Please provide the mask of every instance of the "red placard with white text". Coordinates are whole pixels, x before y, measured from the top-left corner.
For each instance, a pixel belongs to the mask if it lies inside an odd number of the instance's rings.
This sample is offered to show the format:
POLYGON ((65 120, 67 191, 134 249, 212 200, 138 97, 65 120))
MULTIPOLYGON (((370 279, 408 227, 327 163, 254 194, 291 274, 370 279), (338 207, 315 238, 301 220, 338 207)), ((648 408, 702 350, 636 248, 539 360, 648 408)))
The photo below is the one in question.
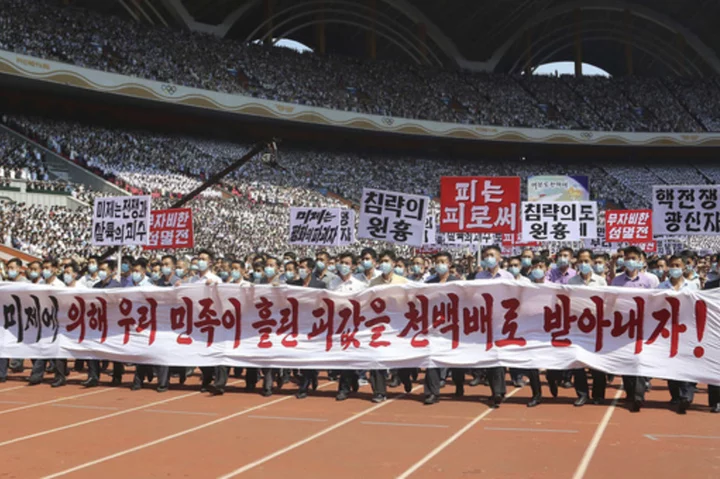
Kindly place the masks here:
POLYGON ((440 231, 444 233, 513 233, 517 230, 521 185, 519 177, 442 177, 440 189, 441 194, 440 231))
POLYGON ((606 237, 606 241, 610 243, 620 243, 625 242, 631 244, 645 244, 653 241, 652 220, 652 210, 646 209, 641 210, 608 210, 605 215, 606 223, 605 229, 606 237))
POLYGON ((194 247, 194 240, 192 214, 192 210, 189 208, 157 210, 151 211, 150 232, 149 242, 144 248, 148 250, 167 249, 182 249, 194 247))

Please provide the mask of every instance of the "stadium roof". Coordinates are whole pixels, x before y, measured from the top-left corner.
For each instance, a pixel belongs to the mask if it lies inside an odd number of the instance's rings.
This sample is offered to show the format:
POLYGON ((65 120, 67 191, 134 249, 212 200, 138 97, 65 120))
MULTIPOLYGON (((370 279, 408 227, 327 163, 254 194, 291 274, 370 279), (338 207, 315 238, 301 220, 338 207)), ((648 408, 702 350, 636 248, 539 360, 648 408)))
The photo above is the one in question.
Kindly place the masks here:
MULTIPOLYGON (((582 61, 602 68, 615 76, 627 73, 695 75, 720 74, 720 36, 716 22, 720 15, 720 1, 716 0, 316 0, 117 0, 116 6, 141 21, 162 21, 186 28, 249 41, 264 38, 288 38, 296 40, 316 50, 347 55, 363 56, 374 50, 379 59, 399 59, 460 67, 477 71, 519 72, 528 65, 532 67, 555 61, 575 60, 577 51, 582 51, 582 61)), ((91 0, 79 0, 85 4, 98 3, 91 0)))

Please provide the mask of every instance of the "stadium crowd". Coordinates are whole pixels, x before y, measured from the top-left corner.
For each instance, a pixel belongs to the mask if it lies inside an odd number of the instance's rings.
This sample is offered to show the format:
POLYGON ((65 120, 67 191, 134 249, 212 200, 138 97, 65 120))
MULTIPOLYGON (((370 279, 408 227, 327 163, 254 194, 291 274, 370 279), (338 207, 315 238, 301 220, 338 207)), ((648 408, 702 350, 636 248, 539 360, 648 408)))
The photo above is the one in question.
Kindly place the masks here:
POLYGON ((0 0, 0 49, 135 77, 226 93, 235 93, 273 100, 379 115, 461 123, 519 127, 623 131, 682 132, 720 131, 720 81, 716 78, 614 78, 519 76, 443 71, 424 66, 397 62, 376 62, 330 55, 300 54, 285 48, 270 48, 202 34, 148 26, 87 10, 64 7, 59 0, 0 0))

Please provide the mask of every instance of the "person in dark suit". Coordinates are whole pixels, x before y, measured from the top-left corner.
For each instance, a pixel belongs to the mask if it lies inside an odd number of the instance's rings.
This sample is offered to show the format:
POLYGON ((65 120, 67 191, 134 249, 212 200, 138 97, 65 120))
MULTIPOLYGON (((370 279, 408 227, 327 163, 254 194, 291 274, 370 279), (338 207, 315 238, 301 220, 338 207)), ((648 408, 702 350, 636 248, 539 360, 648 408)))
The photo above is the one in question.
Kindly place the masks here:
MULTIPOLYGON (((708 384, 708 400, 710 408, 710 413, 720 413, 720 379, 716 385, 708 384)), ((709 290, 716 289, 720 287, 720 278, 710 281, 705 284, 704 290, 709 290)))
MULTIPOLYGON (((326 283, 316 277, 312 274, 316 267, 316 262, 311 258, 304 258, 299 261, 298 274, 299 279, 287 283, 288 285, 314 289, 326 289, 326 283)), ((318 371, 313 369, 305 369, 301 371, 300 388, 296 395, 297 399, 303 399, 307 397, 309 388, 316 390, 318 383, 318 371)))
MULTIPOLYGON (((115 279, 116 262, 112 260, 105 260, 99 265, 98 274, 100 281, 93 286, 93 289, 105 289, 122 288, 121 283, 115 279)), ((100 360, 93 359, 87 361, 88 371, 88 376, 87 380, 80 383, 85 387, 89 388, 98 386, 100 373, 100 360)), ((120 384, 124 371, 124 367, 122 363, 114 363, 113 376, 113 384, 120 384)))

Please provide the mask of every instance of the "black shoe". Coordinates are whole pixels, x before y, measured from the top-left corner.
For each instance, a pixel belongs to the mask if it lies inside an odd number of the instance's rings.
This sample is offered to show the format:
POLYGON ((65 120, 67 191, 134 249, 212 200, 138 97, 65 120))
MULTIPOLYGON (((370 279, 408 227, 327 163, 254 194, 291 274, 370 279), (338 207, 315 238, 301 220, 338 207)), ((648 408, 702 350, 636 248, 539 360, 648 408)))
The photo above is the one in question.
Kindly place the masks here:
POLYGON ((379 395, 375 395, 372 400, 373 403, 381 403, 385 401, 387 399, 385 395, 383 395, 377 394, 379 395))
POLYGON ((534 397, 527 403, 527 407, 530 408, 535 407, 539 405, 541 401, 541 398, 537 397, 534 397))
POLYGON ((273 393, 272 390, 270 390, 264 389, 261 394, 264 397, 268 397, 272 396, 273 393))
POLYGON ((686 399, 681 399, 678 406, 677 412, 682 415, 686 414, 687 410, 690 406, 690 402, 686 399))
POLYGON ((213 386, 211 391, 210 391, 213 396, 220 396, 224 395, 225 390, 221 388, 217 388, 213 386))
POLYGON ((634 400, 630 405, 630 411, 633 412, 640 412, 642 405, 642 401, 638 400, 634 400))
POLYGON ((167 387, 158 387, 157 390, 158 393, 164 393, 168 391, 170 389, 167 387))
POLYGON ((91 388, 96 387, 99 385, 99 381, 96 379, 89 379, 83 382, 80 384, 86 388, 91 388))
POLYGON ((340 392, 336 397, 336 401, 343 401, 347 399, 348 399, 348 394, 344 392, 340 392))
POLYGON ((40 384, 42 381, 42 379, 35 379, 31 377, 30 379, 29 377, 28 384, 30 386, 34 386, 40 384))
POLYGON ((552 380, 548 382, 549 387, 552 397, 553 395, 553 399, 558 397, 558 385, 556 381, 552 380))
POLYGON ((469 383, 469 386, 474 387, 475 387, 481 384, 482 380, 483 379, 479 376, 475 376, 469 383))
POLYGON ((209 385, 203 384, 201 386, 200 392, 203 393, 207 393, 209 390, 209 385))
POLYGON ((245 392, 251 393, 255 391, 256 389, 256 385, 252 384, 247 384, 245 388, 245 392))
POLYGON ((711 407, 710 412, 713 413, 720 413, 720 403, 718 403, 711 407))
POLYGON ((297 399, 304 399, 308 397, 308 393, 304 391, 300 391, 302 392, 295 393, 297 394, 295 395, 297 399))
POLYGON ((462 387, 456 387, 456 390, 454 394, 455 397, 463 397, 464 395, 464 388, 462 387))
POLYGON ((411 393, 412 389, 412 383, 409 382, 404 384, 404 390, 406 394, 407 394, 411 393))
POLYGON ((586 396, 581 396, 574 402, 574 406, 577 407, 581 407, 587 403, 588 399, 588 397, 586 396))
POLYGON ((65 384, 66 386, 66 379, 62 378, 57 378, 51 385, 51 387, 55 388, 64 386, 65 384))
POLYGON ((430 405, 435 404, 439 402, 439 400, 438 396, 431 394, 425 398, 424 403, 426 405, 430 405))
POLYGON ((596 398, 592 400, 592 401, 594 405, 604 405, 605 403, 605 399, 597 398, 596 398))
POLYGON ((678 398, 672 398, 670 401, 670 405, 678 405, 680 403, 680 399, 678 398))
POLYGON ((498 395, 497 395, 492 398, 492 400, 491 407, 495 408, 499 408, 501 403, 503 402, 503 397, 498 395))
POLYGON ((142 385, 140 384, 133 383, 130 389, 132 391, 136 391, 142 389, 142 385))

